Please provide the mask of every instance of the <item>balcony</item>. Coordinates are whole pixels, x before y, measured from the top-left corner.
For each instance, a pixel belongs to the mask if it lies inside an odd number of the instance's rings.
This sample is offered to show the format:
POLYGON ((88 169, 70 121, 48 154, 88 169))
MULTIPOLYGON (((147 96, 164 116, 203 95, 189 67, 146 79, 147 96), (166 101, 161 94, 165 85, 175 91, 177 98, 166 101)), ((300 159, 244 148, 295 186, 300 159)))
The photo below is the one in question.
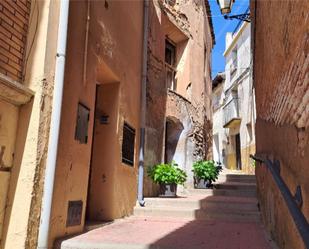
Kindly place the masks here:
POLYGON ((224 119, 224 123, 223 127, 226 128, 233 128, 239 125, 241 121, 241 119, 239 113, 239 102, 237 97, 233 97, 223 108, 224 119))

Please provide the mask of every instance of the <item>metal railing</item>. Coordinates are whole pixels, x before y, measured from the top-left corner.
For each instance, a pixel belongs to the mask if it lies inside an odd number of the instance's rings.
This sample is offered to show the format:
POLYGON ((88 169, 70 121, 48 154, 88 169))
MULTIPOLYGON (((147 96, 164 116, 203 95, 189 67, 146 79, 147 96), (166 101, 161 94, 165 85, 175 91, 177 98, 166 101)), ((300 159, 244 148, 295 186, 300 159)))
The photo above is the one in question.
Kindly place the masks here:
MULTIPOLYGON (((234 36, 235 32, 236 34, 237 32, 244 21, 243 20, 239 20, 239 21, 234 29, 232 33, 234 36)), ((245 13, 249 13, 250 11, 250 7, 248 7, 245 12, 245 13)))
POLYGON ((283 197, 287 205, 289 211, 291 215, 299 233, 301 236, 306 248, 309 248, 309 225, 306 218, 302 212, 299 207, 303 204, 302 203, 301 187, 297 186, 296 192, 294 196, 292 194, 289 189, 280 175, 280 162, 277 160, 272 161, 268 159, 264 159, 257 156, 250 155, 251 158, 258 162, 265 164, 271 173, 273 178, 283 197))
POLYGON ((233 119, 238 119, 240 118, 239 113, 239 99, 236 97, 232 97, 232 99, 223 107, 224 121, 224 125, 225 125, 231 121, 233 119))

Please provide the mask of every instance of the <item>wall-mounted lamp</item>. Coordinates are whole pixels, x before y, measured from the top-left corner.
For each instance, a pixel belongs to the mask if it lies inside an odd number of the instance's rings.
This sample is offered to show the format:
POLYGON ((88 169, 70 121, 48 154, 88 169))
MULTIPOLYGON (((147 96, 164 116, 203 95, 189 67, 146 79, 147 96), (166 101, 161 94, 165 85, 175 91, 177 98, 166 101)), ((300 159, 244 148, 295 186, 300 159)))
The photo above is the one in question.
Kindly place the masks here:
POLYGON ((230 20, 236 19, 247 22, 250 22, 250 13, 248 12, 242 14, 234 15, 229 15, 227 14, 231 13, 232 6, 235 1, 236 0, 217 0, 217 2, 220 8, 222 15, 224 15, 224 18, 230 20))

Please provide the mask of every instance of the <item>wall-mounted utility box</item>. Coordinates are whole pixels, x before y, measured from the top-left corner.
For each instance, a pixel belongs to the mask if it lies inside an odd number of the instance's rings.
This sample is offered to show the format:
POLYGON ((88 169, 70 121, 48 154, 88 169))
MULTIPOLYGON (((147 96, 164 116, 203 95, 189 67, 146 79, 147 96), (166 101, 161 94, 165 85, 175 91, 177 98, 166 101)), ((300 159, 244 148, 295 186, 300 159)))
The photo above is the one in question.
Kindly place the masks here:
POLYGON ((79 141, 80 143, 85 144, 87 143, 88 139, 88 128, 90 113, 90 109, 83 105, 84 104, 79 103, 78 105, 77 116, 76 124, 75 139, 79 141))
POLYGON ((83 202, 80 200, 76 200, 78 201, 69 201, 68 205, 68 209, 67 216, 66 225, 67 227, 80 225, 81 224, 82 216, 83 202))

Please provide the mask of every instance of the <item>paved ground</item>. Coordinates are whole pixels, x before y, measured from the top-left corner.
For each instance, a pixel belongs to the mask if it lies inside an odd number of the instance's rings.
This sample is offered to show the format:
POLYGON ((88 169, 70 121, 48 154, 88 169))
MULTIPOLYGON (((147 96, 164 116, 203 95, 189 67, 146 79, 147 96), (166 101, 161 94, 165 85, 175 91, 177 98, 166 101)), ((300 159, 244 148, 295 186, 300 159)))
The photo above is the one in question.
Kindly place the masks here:
POLYGON ((251 222, 234 223, 236 222, 203 221, 179 219, 141 218, 129 218, 94 230, 63 242, 61 249, 75 249, 79 248, 98 249, 144 249, 148 248, 153 249, 243 249, 269 249, 273 248, 270 242, 267 238, 262 226, 259 223, 251 222))
POLYGON ((233 172, 223 172, 220 177, 220 180, 213 190, 189 190, 185 195, 178 198, 146 198, 146 207, 135 207, 134 216, 114 222, 103 227, 98 228, 62 242, 61 249, 273 249, 277 247, 274 244, 268 237, 261 223, 256 196, 255 176, 251 176, 236 174, 233 172))

